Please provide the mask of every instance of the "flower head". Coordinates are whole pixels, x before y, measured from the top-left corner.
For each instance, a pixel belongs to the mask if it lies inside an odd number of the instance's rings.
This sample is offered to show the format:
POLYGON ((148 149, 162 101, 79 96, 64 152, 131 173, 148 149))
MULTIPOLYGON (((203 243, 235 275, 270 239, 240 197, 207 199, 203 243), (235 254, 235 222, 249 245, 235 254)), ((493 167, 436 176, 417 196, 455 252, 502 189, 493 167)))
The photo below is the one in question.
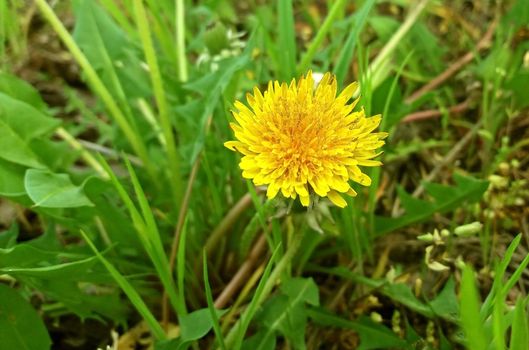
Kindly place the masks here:
POLYGON ((267 90, 262 94, 258 88, 254 88, 253 94, 247 94, 248 107, 239 101, 234 102, 236 110, 233 114, 237 123, 230 123, 237 141, 229 141, 224 144, 229 149, 240 152, 243 156, 239 164, 244 178, 252 179, 255 185, 268 185, 267 194, 268 198, 274 198, 280 191, 284 197, 295 199, 298 195, 303 206, 308 206, 312 195, 327 197, 337 206, 344 208, 347 204, 341 194, 356 195, 355 191, 350 187, 349 179, 367 187, 371 184, 371 179, 361 171, 360 166, 380 166, 381 162, 372 159, 378 155, 376 150, 383 145, 387 132, 372 133, 380 123, 381 115, 366 118, 363 108, 358 111, 353 111, 358 99, 348 104, 358 87, 357 83, 350 84, 337 97, 337 85, 335 77, 329 73, 325 74, 316 88, 311 71, 306 76, 289 83, 269 82, 267 90))

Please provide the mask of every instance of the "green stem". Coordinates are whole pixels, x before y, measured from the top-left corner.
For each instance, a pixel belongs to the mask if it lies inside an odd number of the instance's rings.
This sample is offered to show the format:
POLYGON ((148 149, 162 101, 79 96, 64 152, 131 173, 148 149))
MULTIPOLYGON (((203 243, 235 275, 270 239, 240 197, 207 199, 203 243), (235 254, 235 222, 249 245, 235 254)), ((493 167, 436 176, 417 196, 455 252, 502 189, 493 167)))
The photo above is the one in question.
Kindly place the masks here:
POLYGON ((173 134, 173 130, 169 114, 169 110, 167 100, 165 93, 161 74, 152 40, 143 0, 134 0, 134 12, 145 56, 149 70, 155 96, 159 111, 160 124, 165 141, 163 145, 167 153, 170 172, 169 178, 173 193, 173 197, 178 207, 181 190, 180 184, 180 171, 178 155, 173 134))
POLYGON ((185 38, 185 15, 184 0, 175 0, 175 10, 176 42, 177 68, 179 80, 182 82, 186 82, 188 80, 187 63, 186 57, 185 38))
POLYGON ((118 106, 114 98, 104 84, 97 74, 95 70, 67 30, 51 8, 45 0, 35 0, 37 5, 43 16, 47 20, 63 42, 84 72, 88 83, 94 91, 102 100, 106 107, 121 129, 137 155, 142 159, 144 165, 152 178, 156 178, 155 172, 149 159, 147 150, 145 145, 139 136, 134 131, 133 127, 130 125, 125 116, 118 106))
POLYGON ((322 42, 334 23, 336 18, 342 9, 345 2, 345 0, 336 0, 333 4, 324 22, 321 27, 318 31, 316 37, 312 41, 307 51, 303 56, 301 62, 298 66, 297 70, 298 74, 302 74, 308 69, 311 62, 317 50, 320 46, 322 42))
POLYGON ((426 6, 429 0, 423 0, 418 4, 416 5, 408 15, 404 22, 394 34, 383 48, 369 67, 367 74, 371 75, 373 89, 377 87, 382 81, 385 74, 389 73, 389 69, 388 62, 390 57, 404 37, 415 23, 426 6))
POLYGON ((56 130, 56 134, 61 138, 67 142, 71 147, 80 152, 80 155, 86 163, 92 167, 103 179, 109 179, 109 176, 102 166, 83 146, 79 141, 64 129, 61 127, 56 130))

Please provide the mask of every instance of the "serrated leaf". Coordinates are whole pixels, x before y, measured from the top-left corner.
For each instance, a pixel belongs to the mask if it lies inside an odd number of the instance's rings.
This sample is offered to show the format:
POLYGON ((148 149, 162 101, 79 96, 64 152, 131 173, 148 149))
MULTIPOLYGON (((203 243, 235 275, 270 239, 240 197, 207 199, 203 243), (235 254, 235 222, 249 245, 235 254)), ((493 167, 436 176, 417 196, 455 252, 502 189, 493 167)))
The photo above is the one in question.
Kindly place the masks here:
POLYGON ((93 204, 85 195, 82 187, 75 186, 70 180, 68 174, 56 174, 47 170, 27 169, 25 177, 25 188, 29 196, 34 202, 36 206, 51 208, 68 208, 86 206, 93 206, 93 204))
POLYGON ((435 210, 433 204, 416 198, 407 193, 400 185, 397 190, 400 199, 403 207, 406 213, 414 213, 424 211, 431 211, 435 210))
POLYGON ((407 212, 398 218, 376 217, 375 222, 375 231, 377 235, 383 235, 403 227, 426 220, 436 213, 445 213, 454 210, 464 203, 472 203, 480 200, 488 187, 488 181, 476 179, 472 177, 455 174, 453 175, 455 186, 447 186, 436 184, 425 184, 425 188, 429 194, 433 197, 433 201, 420 200, 412 197, 407 193, 402 190, 399 193, 403 206, 407 212))
POLYGON ((57 257, 57 253, 36 248, 28 244, 19 244, 13 247, 5 249, 0 249, 0 266, 5 267, 13 266, 20 267, 30 266, 39 262, 54 259, 57 257))
POLYGON ((354 330, 360 335, 360 346, 357 348, 362 350, 391 348, 392 349, 402 349, 406 348, 407 343, 389 329, 382 325, 374 322, 370 319, 366 317, 362 317, 356 321, 351 321, 331 313, 321 308, 309 308, 308 313, 309 317, 317 324, 321 325, 354 330))
POLYGON ((50 279, 71 280, 78 281, 83 274, 89 269, 94 266, 97 261, 97 257, 92 257, 81 260, 54 265, 41 267, 0 267, 0 273, 8 274, 12 276, 19 276, 32 277, 46 279, 50 279))
POLYGON ((27 301, 20 296, 16 291, 0 283, 0 344, 3 349, 15 349, 48 350, 51 346, 51 339, 42 320, 38 314, 27 301))

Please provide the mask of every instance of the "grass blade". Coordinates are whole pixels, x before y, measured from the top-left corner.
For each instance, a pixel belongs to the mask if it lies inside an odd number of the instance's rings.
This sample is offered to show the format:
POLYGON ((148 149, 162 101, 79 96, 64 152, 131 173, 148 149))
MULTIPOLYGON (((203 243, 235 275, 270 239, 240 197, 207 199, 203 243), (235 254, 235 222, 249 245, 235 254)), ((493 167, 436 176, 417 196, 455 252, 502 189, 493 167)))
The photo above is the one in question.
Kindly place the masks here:
POLYGON ((156 179, 154 168, 152 168, 148 155, 146 147, 142 140, 131 125, 111 94, 105 86, 95 70, 88 60, 49 5, 45 0, 36 0, 36 4, 45 19, 48 21, 70 52, 85 73, 87 81, 94 91, 99 96, 122 131, 136 153, 142 160, 147 170, 152 178, 156 179))
POLYGON ((163 81, 151 36, 148 20, 142 0, 134 0, 134 10, 135 18, 149 71, 155 99, 158 107, 160 123, 165 143, 163 145, 167 154, 168 161, 170 172, 169 176, 174 200, 177 207, 180 203, 181 195, 182 191, 179 160, 175 139, 173 135, 173 129, 170 117, 166 94, 164 90, 163 81))
POLYGON ((294 76, 296 69, 295 65, 296 59, 295 31, 294 24, 292 0, 278 0, 277 2, 279 22, 279 45, 278 50, 280 54, 280 76, 283 81, 288 81, 294 76))
POLYGON ((159 277, 168 295, 174 309, 179 313, 184 313, 185 308, 180 302, 169 266, 168 258, 165 252, 159 231, 157 227, 155 219, 149 204, 142 187, 132 166, 131 165, 129 160, 125 158, 125 162, 134 188, 137 199, 139 203, 146 229, 145 233, 153 249, 153 253, 151 259, 157 271, 159 277))
POLYGON ((274 263, 280 250, 280 245, 278 245, 274 251, 265 269, 257 287, 254 295, 248 307, 243 314, 240 319, 232 328, 226 339, 226 343, 229 347, 233 344, 233 349, 237 350, 241 347, 244 336, 251 320, 254 316, 259 305, 259 300, 263 297, 265 286, 270 277, 274 263))
POLYGON ((404 37, 419 18, 420 15, 426 6, 429 0, 422 0, 412 9, 402 24, 383 48, 375 59, 371 64, 367 73, 370 75, 372 82, 372 89, 376 88, 384 79, 385 75, 389 73, 389 60, 395 50, 404 37))
POLYGON ((510 350, 529 350, 529 333, 528 316, 526 312, 526 307, 527 299, 523 301, 520 297, 515 305, 514 316, 512 327, 510 342, 510 350))
POLYGON ((354 51, 357 43, 357 39, 367 20, 368 15, 376 1, 377 0, 367 0, 355 16, 352 29, 339 56, 335 66, 334 72, 337 78, 338 86, 341 87, 345 79, 348 70, 354 55, 354 51))
POLYGON ((205 250, 203 252, 203 274, 205 289, 208 308, 210 311, 213 323, 213 328, 217 339, 220 345, 221 349, 225 350, 227 349, 224 340, 221 329, 220 330, 219 318, 216 311, 212 295, 211 287, 209 283, 209 280, 207 264, 207 254, 205 250))
POLYGON ((162 340, 166 338, 165 334, 162 328, 147 306, 144 302, 141 297, 131 284, 125 278, 98 250, 93 243, 88 237, 85 232, 81 230, 81 234, 94 253, 106 268, 117 283, 146 322, 154 336, 159 340, 162 340))
MULTIPOLYGON (((306 53, 303 56, 301 62, 298 66, 297 71, 298 75, 304 74, 307 69, 308 69, 317 50, 320 46, 322 42, 334 23, 336 18, 342 9, 345 3, 345 0, 336 0, 333 4, 325 20, 312 41, 309 46, 306 53)), ((373 2, 377 0, 369 0, 373 2)))
POLYGON ((477 291, 475 285, 475 280, 473 270, 468 266, 464 267, 461 285, 461 317, 460 322, 465 334, 468 348, 475 350, 486 350, 485 332, 481 322, 479 313, 480 303, 477 291))

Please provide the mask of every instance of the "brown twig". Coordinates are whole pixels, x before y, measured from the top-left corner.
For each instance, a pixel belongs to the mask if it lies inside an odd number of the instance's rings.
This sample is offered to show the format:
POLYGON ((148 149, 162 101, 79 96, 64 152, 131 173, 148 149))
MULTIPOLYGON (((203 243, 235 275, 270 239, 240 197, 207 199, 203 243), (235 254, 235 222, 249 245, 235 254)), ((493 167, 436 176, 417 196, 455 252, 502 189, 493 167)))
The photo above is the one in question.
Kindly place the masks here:
MULTIPOLYGON (((176 257, 181 234, 188 208, 193 187, 200 164, 201 157, 200 153, 194 162, 187 184, 184 196, 180 208, 177 222, 174 233, 169 260, 169 269, 171 274, 171 278, 173 278, 176 257)), ((168 296, 165 289, 162 298, 162 324, 165 330, 168 330, 169 320, 168 296)), ((211 115, 206 122, 205 129, 206 134, 209 129, 211 122, 211 115)))
MULTIPOLYGON (((408 123, 428 119, 439 117, 443 115, 443 111, 434 109, 435 110, 428 110, 420 111, 409 114, 402 119, 401 123, 408 123)), ((470 100, 468 99, 458 104, 448 108, 448 114, 455 114, 460 113, 466 110, 470 107, 470 100)))
POLYGON ((475 55, 480 51, 484 49, 489 45, 498 21, 495 19, 491 24, 481 40, 477 44, 475 49, 467 53, 461 57, 450 66, 443 72, 409 96, 405 101, 405 103, 410 104, 414 102, 426 93, 436 88, 452 76, 463 67, 474 59, 475 55))
MULTIPOLYGON (((189 205, 189 201, 191 196, 193 185, 197 175, 200 163, 200 156, 198 156, 194 163, 189 177, 184 196, 179 212, 178 220, 176 225, 170 253, 169 263, 171 274, 173 274, 178 247, 183 226, 189 205)), ((165 329, 167 330, 169 319, 168 296, 166 291, 164 291, 162 299, 162 323, 165 329)))
POLYGON ((239 268, 237 272, 216 299, 214 304, 217 309, 222 309, 232 297, 241 287, 249 276, 261 257, 266 248, 266 237, 263 233, 259 238, 245 261, 239 268))
MULTIPOLYGON (((212 250, 216 247, 219 241, 233 225, 239 217, 252 203, 251 195, 247 193, 236 203, 214 230, 209 237, 205 245, 205 248, 208 255, 211 254, 212 250)), ((258 194, 263 191, 261 188, 257 187, 256 190, 258 194)))

